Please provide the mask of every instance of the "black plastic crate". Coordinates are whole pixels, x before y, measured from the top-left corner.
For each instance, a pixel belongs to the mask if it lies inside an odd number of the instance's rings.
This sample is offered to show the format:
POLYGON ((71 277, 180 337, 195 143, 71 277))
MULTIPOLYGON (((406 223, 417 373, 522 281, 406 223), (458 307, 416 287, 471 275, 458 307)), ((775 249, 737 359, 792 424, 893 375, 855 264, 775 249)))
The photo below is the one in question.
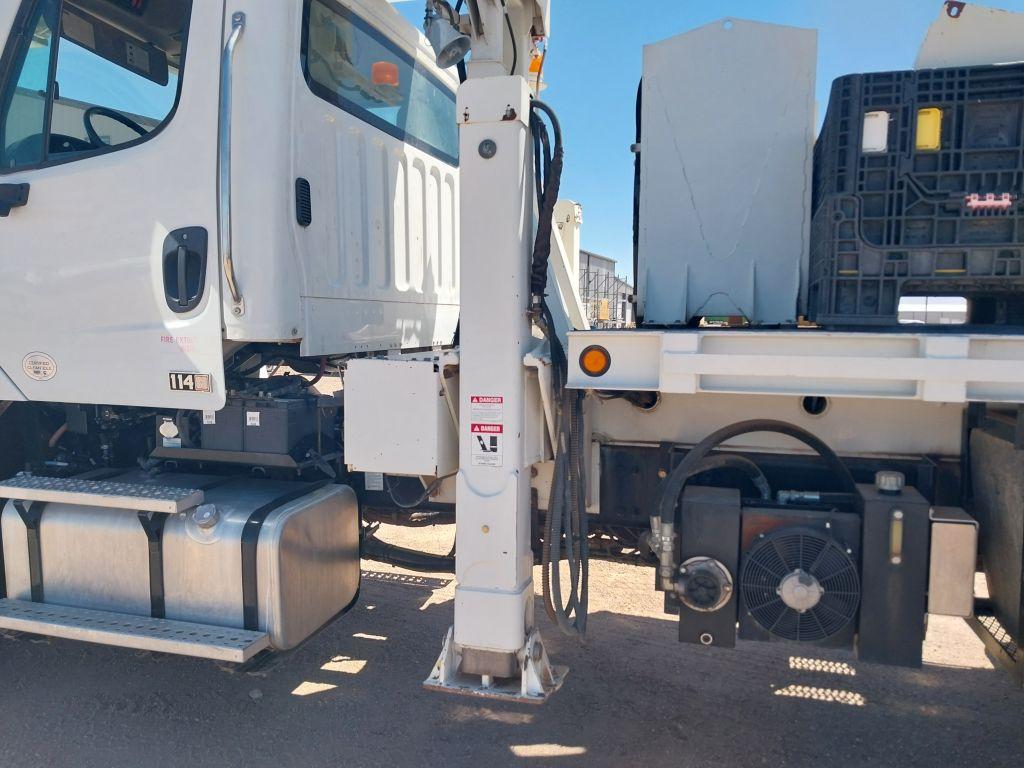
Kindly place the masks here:
POLYGON ((812 231, 808 313, 812 320, 829 324, 895 324, 901 295, 955 295, 981 299, 1024 293, 1024 200, 1024 64, 851 75, 834 81, 826 119, 815 149, 812 231), (889 113, 886 152, 862 152, 864 115, 877 110, 889 113), (927 108, 941 109, 941 143, 938 149, 916 149, 918 111, 927 108))

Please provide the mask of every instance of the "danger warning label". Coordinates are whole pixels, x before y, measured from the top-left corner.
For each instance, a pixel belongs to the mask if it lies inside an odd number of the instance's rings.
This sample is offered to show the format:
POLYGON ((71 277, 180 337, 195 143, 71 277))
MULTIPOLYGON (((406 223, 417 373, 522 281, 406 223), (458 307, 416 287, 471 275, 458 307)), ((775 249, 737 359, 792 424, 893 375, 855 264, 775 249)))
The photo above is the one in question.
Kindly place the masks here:
POLYGON ((504 428, 502 424, 474 423, 471 426, 472 438, 472 466, 501 467, 503 463, 504 428))
POLYGON ((503 414, 504 398, 501 396, 490 396, 476 395, 471 397, 471 409, 470 420, 474 423, 480 423, 499 424, 503 422, 503 414))

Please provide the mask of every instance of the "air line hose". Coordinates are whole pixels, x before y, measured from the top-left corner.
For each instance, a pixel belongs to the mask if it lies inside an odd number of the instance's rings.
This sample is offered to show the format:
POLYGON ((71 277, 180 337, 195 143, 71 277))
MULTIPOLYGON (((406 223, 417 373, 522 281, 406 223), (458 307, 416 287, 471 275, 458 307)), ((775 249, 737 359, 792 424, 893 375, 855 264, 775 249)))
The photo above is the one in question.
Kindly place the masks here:
POLYGON ((559 195, 564 156, 561 128, 554 110, 536 99, 531 106, 530 125, 533 138, 537 201, 539 217, 530 270, 530 313, 549 341, 551 348, 556 425, 555 464, 542 547, 542 587, 545 612, 564 634, 585 637, 587 624, 589 560, 588 521, 585 505, 585 466, 581 442, 584 431, 583 392, 565 389, 569 363, 565 350, 557 334, 546 295, 555 205, 559 195), (569 582, 567 595, 561 570, 563 557, 568 566, 569 582), (553 135, 553 145, 542 115, 550 122, 553 135))

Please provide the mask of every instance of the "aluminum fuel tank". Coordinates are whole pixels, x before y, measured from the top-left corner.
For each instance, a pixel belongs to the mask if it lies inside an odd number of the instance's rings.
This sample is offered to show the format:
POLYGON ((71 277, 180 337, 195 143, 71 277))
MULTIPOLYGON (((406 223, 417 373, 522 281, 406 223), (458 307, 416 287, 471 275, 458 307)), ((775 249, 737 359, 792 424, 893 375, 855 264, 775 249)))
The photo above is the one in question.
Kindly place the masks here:
MULTIPOLYGON (((165 474, 150 478, 138 471, 117 478, 117 482, 152 483, 204 489, 205 503, 185 513, 166 517, 155 536, 148 536, 138 513, 121 509, 50 503, 43 508, 39 529, 39 568, 36 577, 36 597, 46 603, 266 632, 274 649, 285 650, 296 646, 347 608, 354 600, 359 588, 359 514, 355 493, 345 485, 165 474)), ((8 597, 33 600, 28 531, 13 502, 7 504, 0 519, 8 597)))

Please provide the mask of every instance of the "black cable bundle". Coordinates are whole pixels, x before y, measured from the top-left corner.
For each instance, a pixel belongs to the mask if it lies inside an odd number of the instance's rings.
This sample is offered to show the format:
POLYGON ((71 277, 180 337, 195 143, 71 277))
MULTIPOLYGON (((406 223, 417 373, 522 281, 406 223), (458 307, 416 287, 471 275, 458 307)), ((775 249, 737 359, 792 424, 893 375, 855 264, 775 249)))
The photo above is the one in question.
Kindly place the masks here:
POLYGON ((534 100, 532 104, 530 123, 534 145, 536 188, 539 218, 530 271, 530 312, 550 343, 552 360, 554 397, 556 416, 555 466, 543 539, 542 566, 543 599, 546 613, 564 634, 585 637, 588 608, 589 540, 588 520, 585 505, 585 465, 580 440, 584 431, 583 414, 584 393, 565 389, 568 372, 568 359, 564 348, 556 332, 552 314, 545 297, 553 231, 554 208, 558 198, 564 159, 561 126, 553 110, 542 102, 534 100), (570 580, 568 596, 565 595, 560 567, 563 558, 567 561, 570 580), (554 146, 541 113, 550 121, 554 137, 554 146))
POLYGON ((564 161, 564 151, 560 124, 554 111, 547 104, 535 99, 532 103, 530 123, 533 131, 535 155, 535 170, 537 174, 539 218, 536 238, 533 251, 530 276, 531 310, 537 314, 542 303, 547 285, 548 264, 550 257, 553 228, 554 208, 558 198, 564 161), (554 136, 554 145, 552 150, 546 126, 537 112, 543 112, 550 121, 554 136))
POLYGON ((639 271, 639 250, 641 194, 641 173, 642 167, 641 163, 642 143, 642 106, 643 84, 642 78, 637 90, 635 113, 635 141, 637 149, 634 158, 633 224, 633 287, 635 297, 638 290, 640 276, 639 271))
POLYGON ((589 539, 588 519, 585 507, 585 468, 579 438, 583 431, 583 392, 564 390, 558 425, 555 465, 542 551, 542 587, 545 612, 564 634, 585 637, 588 617, 589 539), (570 586, 568 598, 564 598, 560 565, 563 558, 562 547, 569 568, 570 586))

